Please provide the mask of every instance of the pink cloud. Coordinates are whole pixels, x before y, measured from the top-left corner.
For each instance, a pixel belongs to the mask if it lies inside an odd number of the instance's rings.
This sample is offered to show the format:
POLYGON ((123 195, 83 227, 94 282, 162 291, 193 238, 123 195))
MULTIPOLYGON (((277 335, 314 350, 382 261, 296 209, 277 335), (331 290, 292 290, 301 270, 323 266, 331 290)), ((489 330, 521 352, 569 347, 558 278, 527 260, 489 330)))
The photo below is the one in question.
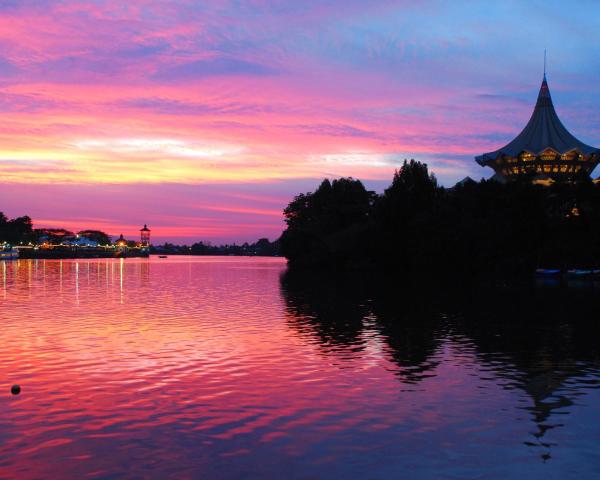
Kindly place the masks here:
MULTIPOLYGON (((87 227, 92 219, 115 235, 140 223, 153 223, 165 238, 191 239, 199 236, 214 240, 251 239, 265 234, 276 238, 284 223, 278 213, 296 193, 314 188, 323 176, 352 176, 380 184, 388 180, 404 158, 425 160, 446 185, 465 177, 486 175, 471 157, 506 143, 525 124, 533 105, 540 74, 538 66, 522 57, 538 49, 529 32, 514 31, 511 13, 499 4, 491 7, 499 29, 483 32, 481 17, 464 3, 411 2, 342 0, 298 2, 261 1, 175 2, 109 0, 101 2, 15 2, 0 7, 0 100, 4 118, 0 130, 0 208, 12 214, 27 214, 51 223, 87 227), (503 26, 510 25, 511 37, 499 36, 503 26), (118 190, 119 202, 110 195, 118 190)), ((588 144, 599 138, 597 96, 581 94, 594 91, 593 75, 581 74, 591 63, 581 54, 590 44, 573 36, 551 49, 567 71, 557 85, 559 111, 588 144)), ((561 15, 554 15, 537 27, 543 32, 562 31, 561 15)), ((523 15, 530 13, 527 6, 514 7, 523 15)))

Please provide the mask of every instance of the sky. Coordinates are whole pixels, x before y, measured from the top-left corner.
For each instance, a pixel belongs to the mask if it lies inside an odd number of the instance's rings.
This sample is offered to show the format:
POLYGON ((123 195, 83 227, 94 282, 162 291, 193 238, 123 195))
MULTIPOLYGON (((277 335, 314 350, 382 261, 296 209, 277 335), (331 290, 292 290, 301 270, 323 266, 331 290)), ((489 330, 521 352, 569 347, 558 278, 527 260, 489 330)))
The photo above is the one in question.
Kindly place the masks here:
POLYGON ((600 44, 596 38, 599 2, 519 1, 440 1, 334 0, 88 1, 0 0, 0 210, 9 216, 31 215, 36 227, 94 228, 136 239, 144 222, 152 229, 153 243, 240 242, 266 237, 276 240, 284 227, 282 210, 296 194, 314 190, 322 179, 350 176, 363 180, 367 187, 381 192, 406 157, 426 162, 443 185, 449 186, 468 175, 476 179, 493 174, 475 163, 473 156, 502 147, 525 126, 533 108, 542 77, 544 48, 548 49, 548 81, 557 112, 569 130, 586 143, 600 147, 600 44))

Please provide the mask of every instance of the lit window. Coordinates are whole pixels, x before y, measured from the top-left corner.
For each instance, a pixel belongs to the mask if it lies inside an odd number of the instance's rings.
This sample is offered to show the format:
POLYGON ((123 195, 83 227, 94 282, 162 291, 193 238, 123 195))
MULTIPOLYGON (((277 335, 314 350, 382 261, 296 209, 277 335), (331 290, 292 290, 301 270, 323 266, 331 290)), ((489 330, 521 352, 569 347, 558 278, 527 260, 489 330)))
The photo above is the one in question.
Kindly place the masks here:
POLYGON ((540 154, 540 157, 542 161, 551 161, 555 159, 557 155, 557 153, 550 149, 546 150, 540 154))
POLYGON ((578 154, 576 152, 572 151, 573 152, 568 152, 564 154, 561 155, 561 160, 568 161, 575 160, 578 156, 578 154))
POLYGON ((536 157, 532 154, 528 152, 523 152, 521 155, 521 159, 526 162, 533 161, 535 158, 536 157))

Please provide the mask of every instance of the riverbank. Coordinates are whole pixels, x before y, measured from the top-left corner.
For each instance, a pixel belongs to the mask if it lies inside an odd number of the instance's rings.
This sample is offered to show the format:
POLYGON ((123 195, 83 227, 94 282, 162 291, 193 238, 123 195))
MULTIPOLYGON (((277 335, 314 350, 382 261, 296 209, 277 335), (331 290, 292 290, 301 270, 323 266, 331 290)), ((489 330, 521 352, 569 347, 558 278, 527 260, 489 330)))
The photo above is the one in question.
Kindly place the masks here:
POLYGON ((149 250, 146 248, 111 247, 82 247, 56 246, 51 248, 17 247, 20 259, 75 259, 98 258, 130 258, 149 257, 149 250))

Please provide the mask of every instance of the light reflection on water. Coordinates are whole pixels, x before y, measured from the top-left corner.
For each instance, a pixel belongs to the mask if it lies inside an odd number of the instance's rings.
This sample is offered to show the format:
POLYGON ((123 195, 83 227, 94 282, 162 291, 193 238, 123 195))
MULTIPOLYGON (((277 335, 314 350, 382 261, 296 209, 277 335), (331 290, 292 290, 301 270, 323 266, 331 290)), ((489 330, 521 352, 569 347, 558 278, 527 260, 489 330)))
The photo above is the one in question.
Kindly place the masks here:
POLYGON ((401 286, 390 280, 308 277, 286 273, 281 259, 189 258, 67 261, 21 261, 2 264, 0 367, 0 478, 147 478, 281 478, 524 478, 591 478, 600 470, 600 426, 598 312, 595 290, 524 292, 484 290, 471 297, 401 286), (22 385, 22 395, 10 396, 12 383, 22 385))

